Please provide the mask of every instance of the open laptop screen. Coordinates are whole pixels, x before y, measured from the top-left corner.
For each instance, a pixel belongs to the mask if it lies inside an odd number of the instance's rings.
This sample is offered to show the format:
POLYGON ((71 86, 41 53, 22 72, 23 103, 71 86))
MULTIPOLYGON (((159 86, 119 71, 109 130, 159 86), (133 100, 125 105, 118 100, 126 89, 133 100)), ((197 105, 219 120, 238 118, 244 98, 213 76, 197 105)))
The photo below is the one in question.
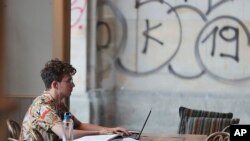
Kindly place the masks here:
POLYGON ((152 108, 151 108, 144 123, 139 133, 136 134, 136 136, 131 137, 137 140, 139 140, 143 131, 146 124, 151 114, 152 110, 152 108))

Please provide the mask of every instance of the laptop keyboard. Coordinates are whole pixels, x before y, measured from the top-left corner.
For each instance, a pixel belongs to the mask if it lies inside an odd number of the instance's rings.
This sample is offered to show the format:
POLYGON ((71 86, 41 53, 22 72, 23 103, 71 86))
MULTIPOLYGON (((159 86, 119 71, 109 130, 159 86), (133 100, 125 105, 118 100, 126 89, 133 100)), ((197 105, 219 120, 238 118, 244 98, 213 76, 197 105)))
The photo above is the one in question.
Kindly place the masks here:
POLYGON ((128 138, 130 138, 137 139, 139 135, 138 133, 133 133, 129 136, 124 135, 123 137, 128 138))

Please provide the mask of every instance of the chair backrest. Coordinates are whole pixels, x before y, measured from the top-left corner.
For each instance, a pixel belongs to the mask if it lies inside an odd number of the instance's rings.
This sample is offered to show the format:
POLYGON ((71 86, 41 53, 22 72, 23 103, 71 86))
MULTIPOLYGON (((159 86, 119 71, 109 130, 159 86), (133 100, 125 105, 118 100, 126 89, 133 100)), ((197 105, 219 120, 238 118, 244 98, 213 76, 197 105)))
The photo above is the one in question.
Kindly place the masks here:
POLYGON ((32 128, 30 132, 32 136, 32 141, 44 141, 44 139, 41 133, 37 130, 33 128, 33 130, 32 128))
POLYGON ((211 134, 206 138, 206 140, 204 141, 230 141, 230 134, 226 132, 215 132, 211 134))
POLYGON ((209 135, 215 132, 219 132, 223 131, 224 128, 228 126, 234 124, 238 124, 240 120, 241 119, 235 118, 236 119, 221 118, 217 118, 199 117, 190 117, 187 122, 186 127, 185 133, 188 134, 198 134, 209 135))
POLYGON ((10 138, 18 139, 20 134, 21 129, 19 124, 15 121, 10 119, 7 119, 6 123, 7 122, 8 133, 10 138))
POLYGON ((192 109, 181 106, 180 108, 179 106, 179 111, 180 121, 178 131, 179 134, 185 134, 186 126, 187 123, 189 118, 192 117, 203 117, 220 118, 227 118, 232 119, 233 115, 233 113, 225 113, 210 111, 200 110, 192 109))

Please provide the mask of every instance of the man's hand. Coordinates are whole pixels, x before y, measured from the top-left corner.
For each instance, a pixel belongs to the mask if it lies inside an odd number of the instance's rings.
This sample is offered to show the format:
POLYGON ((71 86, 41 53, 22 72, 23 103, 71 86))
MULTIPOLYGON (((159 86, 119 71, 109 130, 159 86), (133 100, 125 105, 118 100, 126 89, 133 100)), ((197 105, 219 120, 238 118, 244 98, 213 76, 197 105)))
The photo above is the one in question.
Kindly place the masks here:
POLYGON ((119 134, 128 136, 132 134, 126 129, 120 127, 116 127, 114 128, 104 128, 100 130, 100 134, 113 134, 111 133, 115 134, 119 134))

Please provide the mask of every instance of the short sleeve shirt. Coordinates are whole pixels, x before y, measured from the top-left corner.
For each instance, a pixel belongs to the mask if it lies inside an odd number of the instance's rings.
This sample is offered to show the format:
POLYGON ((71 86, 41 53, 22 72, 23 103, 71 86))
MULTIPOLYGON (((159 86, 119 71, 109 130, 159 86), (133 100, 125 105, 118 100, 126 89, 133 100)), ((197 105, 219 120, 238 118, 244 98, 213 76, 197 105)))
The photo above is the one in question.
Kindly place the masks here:
MULTIPOLYGON (((53 98, 49 93, 45 91, 42 95, 38 97, 33 101, 26 114, 23 121, 22 128, 22 135, 24 140, 29 140, 31 137, 30 129, 34 128, 40 132, 44 138, 44 140, 53 141, 54 141, 58 140, 58 136, 51 130, 52 127, 57 124, 61 124, 62 122, 63 113, 68 111, 68 107, 67 109, 65 105, 62 105, 58 106, 53 98)), ((73 115, 74 126, 75 128, 80 125, 80 121, 78 121, 73 115)))

